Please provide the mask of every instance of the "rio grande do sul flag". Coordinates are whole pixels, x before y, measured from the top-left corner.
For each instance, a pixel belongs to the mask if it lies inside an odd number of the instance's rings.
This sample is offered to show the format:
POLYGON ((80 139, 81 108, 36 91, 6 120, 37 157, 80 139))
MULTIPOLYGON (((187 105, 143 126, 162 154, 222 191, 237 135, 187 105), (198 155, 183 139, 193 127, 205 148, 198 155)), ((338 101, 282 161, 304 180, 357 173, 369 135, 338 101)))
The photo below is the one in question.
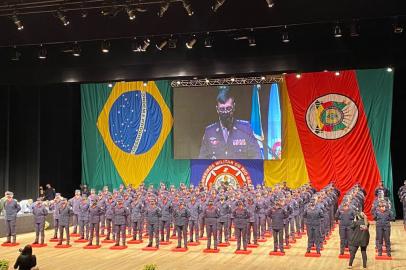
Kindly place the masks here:
MULTIPOLYGON (((367 76, 363 76, 355 71, 329 72, 305 73, 299 78, 294 74, 286 75, 287 87, 302 148, 310 181, 318 190, 332 181, 344 193, 356 183, 360 183, 367 193, 365 211, 369 214, 374 196, 374 191, 380 180, 392 184, 392 175, 382 177, 378 164, 376 154, 382 155, 381 151, 385 151, 386 156, 390 156, 390 148, 380 150, 378 145, 374 145, 373 135, 370 130, 374 120, 381 125, 387 124, 385 119, 368 119, 365 109, 364 102, 368 102, 368 109, 373 101, 363 98, 362 92, 380 96, 387 94, 391 97, 392 89, 391 85, 387 85, 389 93, 378 93, 372 89, 360 89, 360 85, 368 87, 362 80, 374 79, 374 77, 380 77, 373 88, 379 87, 379 81, 385 81, 385 71, 379 69, 379 72, 370 72, 367 76)), ((389 141, 390 136, 390 132, 379 137, 382 142, 389 141)), ((385 104, 379 104, 376 109, 381 110, 385 108, 385 104)), ((386 104, 391 106, 391 98, 389 98, 390 104, 386 104)), ((387 116, 387 111, 382 113, 387 116)))

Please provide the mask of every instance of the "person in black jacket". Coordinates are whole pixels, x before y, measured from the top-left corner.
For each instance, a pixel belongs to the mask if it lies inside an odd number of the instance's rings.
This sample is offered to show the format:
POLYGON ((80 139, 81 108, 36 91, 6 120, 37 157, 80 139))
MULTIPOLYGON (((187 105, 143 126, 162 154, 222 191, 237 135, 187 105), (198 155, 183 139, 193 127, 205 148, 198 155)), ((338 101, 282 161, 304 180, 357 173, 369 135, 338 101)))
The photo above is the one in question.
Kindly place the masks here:
POLYGON ((14 265, 14 269, 25 270, 30 270, 37 265, 36 259, 36 255, 32 255, 32 249, 31 245, 27 245, 21 250, 21 254, 18 257, 14 265))
POLYGON ((354 220, 351 225, 351 231, 352 229, 351 237, 349 242, 350 250, 350 257, 348 269, 352 269, 352 265, 358 248, 361 248, 361 251, 363 263, 363 268, 366 269, 367 261, 367 254, 366 250, 369 243, 370 236, 369 231, 369 223, 366 216, 363 212, 356 213, 356 215, 354 220))

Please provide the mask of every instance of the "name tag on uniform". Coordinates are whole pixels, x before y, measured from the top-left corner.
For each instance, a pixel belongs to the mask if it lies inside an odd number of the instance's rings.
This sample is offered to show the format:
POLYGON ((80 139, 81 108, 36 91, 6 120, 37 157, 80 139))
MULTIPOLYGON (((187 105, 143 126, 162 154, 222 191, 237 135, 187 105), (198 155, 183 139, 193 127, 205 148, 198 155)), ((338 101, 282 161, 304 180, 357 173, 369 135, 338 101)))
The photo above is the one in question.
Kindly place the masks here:
POLYGON ((236 146, 245 146, 246 144, 246 140, 244 139, 235 139, 237 140, 233 140, 233 145, 236 146))

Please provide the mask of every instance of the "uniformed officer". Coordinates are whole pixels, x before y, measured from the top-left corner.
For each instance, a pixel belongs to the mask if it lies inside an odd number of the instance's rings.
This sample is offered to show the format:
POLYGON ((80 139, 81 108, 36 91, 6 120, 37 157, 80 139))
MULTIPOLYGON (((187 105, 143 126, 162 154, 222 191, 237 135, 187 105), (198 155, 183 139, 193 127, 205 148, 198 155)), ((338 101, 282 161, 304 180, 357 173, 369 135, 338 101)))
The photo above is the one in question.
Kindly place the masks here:
POLYGON ((406 179, 404 182, 404 185, 399 189, 398 194, 400 200, 403 206, 403 216, 404 228, 406 231, 406 179))
POLYGON ((161 200, 159 204, 159 207, 161 210, 160 225, 159 223, 160 229, 161 241, 169 241, 170 233, 170 224, 173 213, 173 209, 172 204, 168 199, 167 196, 163 195, 161 200))
POLYGON ((77 233, 78 221, 79 209, 79 205, 82 199, 81 198, 81 191, 79 190, 75 190, 75 196, 70 199, 69 198, 69 203, 73 210, 73 233, 75 234, 77 233))
POLYGON ((263 199, 260 192, 257 192, 256 195, 256 206, 258 210, 257 232, 257 237, 260 237, 261 239, 265 239, 266 223, 266 214, 268 210, 267 207, 268 207, 266 203, 265 199, 263 199))
POLYGON ((217 227, 219 215, 219 210, 218 208, 214 206, 214 202, 210 199, 206 208, 205 209, 203 214, 205 222, 206 227, 207 241, 207 249, 211 249, 211 245, 212 237, 214 240, 214 248, 216 251, 218 242, 217 241, 217 227))
POLYGON ((70 218, 73 213, 72 209, 68 202, 65 198, 63 198, 60 205, 59 210, 59 228, 60 236, 59 240, 58 245, 62 245, 63 239, 64 229, 66 233, 66 244, 69 245, 70 241, 69 228, 69 224, 70 218))
POLYGON ((383 182, 381 181, 378 186, 375 190, 375 196, 379 196, 377 195, 381 192, 383 192, 384 196, 385 197, 389 197, 390 193, 389 189, 387 189, 387 188, 383 186, 383 182))
POLYGON ((54 233, 54 235, 52 239, 56 239, 58 238, 59 222, 59 208, 61 200, 61 196, 60 193, 56 193, 55 199, 51 201, 50 200, 50 204, 49 209, 53 211, 54 233))
POLYGON ((229 205, 225 200, 225 196, 221 194, 220 200, 219 204, 218 202, 219 215, 217 231, 218 231, 218 237, 219 243, 222 243, 223 231, 224 233, 225 242, 228 243, 229 239, 228 240, 229 235, 228 230, 229 226, 228 226, 231 209, 229 205))
POLYGON ((113 240, 115 240, 115 230, 113 214, 113 210, 116 204, 111 195, 109 195, 105 205, 105 215, 106 221, 107 233, 106 240, 110 240, 110 235, 112 232, 113 240))
POLYGON ((378 242, 378 256, 382 256, 382 251, 383 241, 385 241, 386 249, 387 256, 391 257, 391 243, 390 238, 391 230, 391 226, 390 222, 395 220, 395 218, 392 212, 388 209, 384 203, 381 203, 378 208, 373 214, 374 214, 374 218, 376 221, 376 231, 378 242))
POLYGON ((288 219, 289 213, 281 206, 283 206, 282 201, 276 201, 274 207, 268 210, 268 215, 270 218, 272 222, 271 221, 272 230, 274 241, 274 250, 276 253, 279 247, 280 252, 284 253, 284 241, 283 237, 284 223, 284 219, 285 221, 287 217, 288 219))
POLYGON ((216 109, 219 116, 219 121, 207 127, 204 134, 200 150, 199 158, 204 159, 225 159, 229 158, 242 159, 261 159, 262 157, 258 143, 254 136, 249 121, 238 120, 234 118, 235 104, 234 97, 230 95, 230 90, 228 86, 221 86, 217 98, 217 104, 216 109))
POLYGON ((351 237, 351 225, 355 217, 355 211, 349 207, 349 202, 344 202, 342 206, 337 211, 335 217, 339 222, 339 226, 340 246, 340 255, 343 255, 344 253, 345 248, 348 248, 348 244, 351 237))
POLYGON ((38 198, 36 202, 33 206, 32 208, 32 212, 34 216, 34 223, 36 236, 35 240, 33 244, 38 244, 39 242, 39 237, 41 234, 41 239, 40 243, 44 245, 44 239, 45 235, 44 231, 45 223, 46 216, 48 215, 48 211, 41 201, 41 198, 38 198))
POLYGON ((84 195, 83 194, 81 203, 79 205, 78 221, 79 229, 80 239, 84 239, 88 240, 89 236, 89 203, 86 195, 84 195))
POLYGON ((7 239, 5 243, 16 243, 16 224, 17 214, 21 209, 20 205, 18 204, 17 200, 13 199, 14 194, 10 191, 6 191, 5 194, 6 199, 4 203, 5 216, 6 232, 7 239))
POLYGON ((247 236, 248 244, 251 244, 251 230, 253 236, 254 244, 258 243, 257 239, 257 235, 258 229, 257 230, 258 214, 258 210, 257 206, 254 202, 252 197, 248 197, 246 206, 249 213, 250 214, 247 226, 247 236))
POLYGON ((182 237, 183 237, 184 247, 185 248, 187 248, 187 233, 188 221, 191 215, 190 216, 190 212, 185 206, 184 200, 180 200, 179 205, 177 209, 174 209, 174 214, 173 212, 174 218, 174 224, 175 224, 178 236, 178 244, 177 248, 181 248, 182 237))
POLYGON ((122 198, 118 198, 117 203, 117 204, 113 209, 113 214, 115 229, 116 237, 116 241, 115 246, 119 246, 120 239, 120 235, 121 235, 122 245, 125 246, 126 244, 126 230, 127 218, 129 215, 129 209, 124 206, 124 202, 122 198))
POLYGON ((143 216, 144 210, 144 205, 140 197, 140 195, 136 195, 136 199, 132 201, 131 205, 130 206, 130 211, 132 226, 133 240, 137 240, 137 232, 139 236, 139 240, 142 240, 143 225, 144 215, 143 216))
POLYGON ((235 235, 237 243, 237 251, 241 249, 241 241, 242 239, 243 249, 245 252, 247 249, 247 226, 250 214, 249 213, 246 207, 245 208, 242 201, 238 201, 237 204, 236 202, 237 206, 234 210, 233 213, 235 228, 235 235))
POLYGON ((201 203, 196 202, 196 197, 193 195, 190 200, 190 201, 187 206, 190 212, 189 225, 189 230, 190 234, 189 239, 190 242, 194 242, 194 238, 198 243, 199 239, 199 217, 201 214, 202 210, 200 204, 201 203))
MULTIPOLYGON (((199 215, 199 238, 202 238, 204 234, 205 229, 205 225, 204 214, 200 214, 202 215, 199 215)), ((201 213, 204 213, 205 209, 207 206, 207 200, 205 192, 201 193, 199 201, 201 209, 201 213)), ((206 233, 207 235, 207 232, 206 233)))
POLYGON ((100 219, 103 212, 103 211, 99 205, 97 199, 93 200, 89 209, 89 229, 90 233, 88 245, 89 246, 93 245, 93 238, 95 234, 96 240, 96 246, 99 246, 100 219))
POLYGON ((159 220, 161 217, 161 210, 160 208, 156 206, 156 202, 155 199, 150 199, 149 204, 146 208, 145 211, 145 216, 147 224, 149 238, 149 242, 148 247, 152 247, 153 239, 155 235, 156 244, 156 247, 159 248, 159 220))
POLYGON ((103 193, 99 191, 97 201, 97 205, 99 209, 100 207, 101 212, 100 217, 100 234, 104 236, 106 223, 105 210, 106 212, 106 202, 107 198, 106 196, 105 198, 103 193))
POLYGON ((316 202, 313 198, 305 209, 304 213, 304 217, 306 220, 307 234, 308 238, 307 253, 310 253, 311 247, 315 245, 317 253, 320 254, 321 244, 320 246, 321 234, 321 221, 323 217, 323 213, 321 209, 317 207, 316 206, 316 202))

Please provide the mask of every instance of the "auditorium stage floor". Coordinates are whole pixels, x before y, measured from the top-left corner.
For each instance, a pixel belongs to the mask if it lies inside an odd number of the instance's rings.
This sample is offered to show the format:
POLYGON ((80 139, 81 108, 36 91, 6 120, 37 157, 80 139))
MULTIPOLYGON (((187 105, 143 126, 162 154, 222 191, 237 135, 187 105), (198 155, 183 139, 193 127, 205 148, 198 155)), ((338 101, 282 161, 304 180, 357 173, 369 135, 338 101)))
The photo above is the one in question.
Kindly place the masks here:
MULTIPOLYGON (((338 259, 338 249, 339 243, 338 230, 335 229, 320 258, 308 258, 304 256, 307 237, 300 238, 286 253, 284 257, 269 256, 268 254, 272 249, 272 238, 258 248, 254 248, 251 255, 237 255, 233 253, 235 249, 235 242, 231 242, 231 247, 221 248, 220 254, 206 254, 202 252, 205 247, 206 241, 201 241, 202 245, 195 247, 189 247, 189 251, 185 253, 170 252, 175 245, 161 246, 160 250, 154 252, 141 250, 146 244, 131 245, 125 250, 109 250, 110 244, 104 244, 100 250, 82 250, 83 244, 74 243, 70 249, 58 249, 54 248, 55 243, 48 243, 49 247, 41 248, 35 248, 34 252, 37 256, 40 270, 77 269, 95 269, 99 270, 122 269, 142 269, 145 264, 153 263, 157 264, 159 270, 184 270, 188 269, 197 270, 211 270, 222 269, 235 270, 258 269, 273 269, 280 270, 287 269, 291 270, 318 269, 335 270, 347 268, 348 259, 338 259)), ((398 221, 392 225, 393 261, 375 261, 374 243, 375 235, 375 228, 371 225, 371 239, 368 251, 368 269, 406 270, 406 235, 402 222, 398 221)), ((18 247, 8 248, 0 246, 0 259, 10 259, 10 270, 18 255, 18 248, 33 241, 33 232, 18 237, 18 241, 22 244, 18 247)), ((361 269, 361 256, 358 252, 353 269, 361 269)), ((46 231, 47 240, 51 235, 52 231, 46 231)), ((4 242, 3 237, 0 241, 4 242)))

